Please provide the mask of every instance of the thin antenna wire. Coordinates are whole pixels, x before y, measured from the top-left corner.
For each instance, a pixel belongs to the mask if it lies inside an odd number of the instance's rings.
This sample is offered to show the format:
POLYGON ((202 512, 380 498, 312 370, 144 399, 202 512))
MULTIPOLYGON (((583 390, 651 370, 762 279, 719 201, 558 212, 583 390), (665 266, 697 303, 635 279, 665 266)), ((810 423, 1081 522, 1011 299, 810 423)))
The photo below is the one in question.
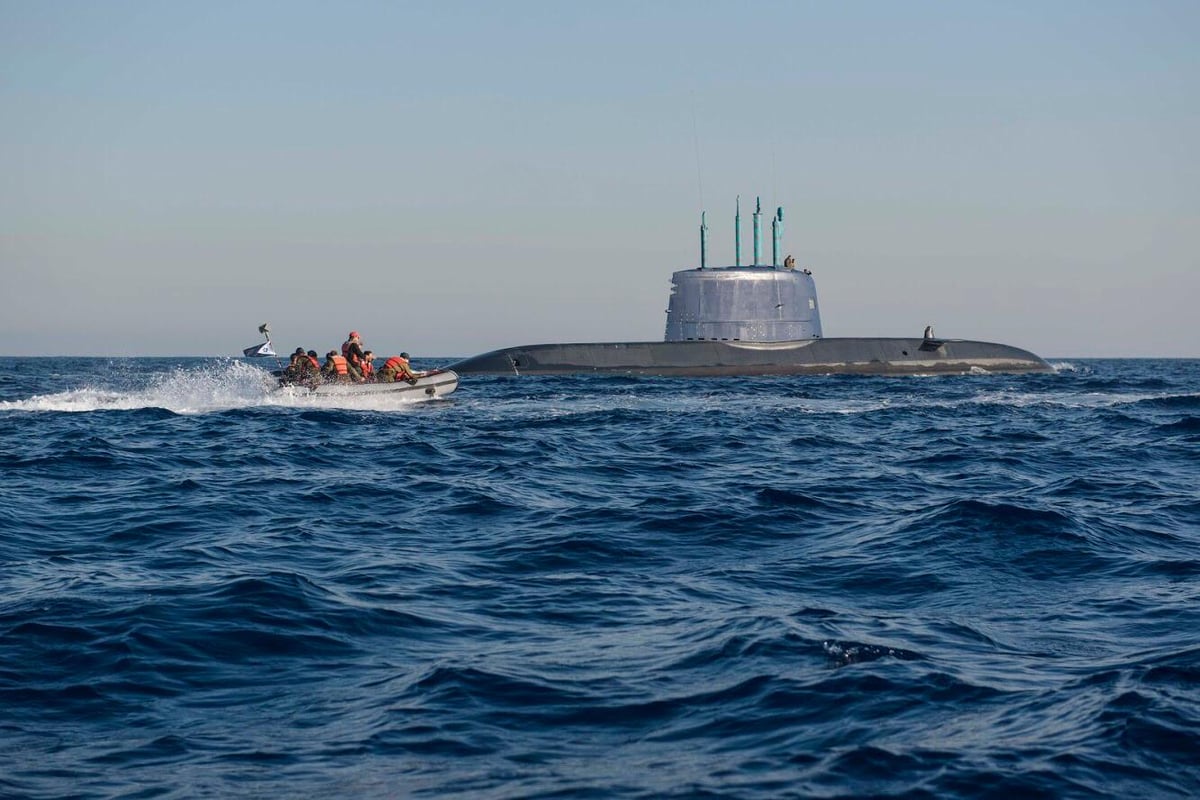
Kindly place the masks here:
POLYGON ((772 125, 771 128, 772 133, 771 138, 771 174, 772 208, 779 208, 779 200, 777 190, 777 166, 776 159, 778 136, 777 125, 772 125))
POLYGON ((700 149, 696 108, 695 90, 693 89, 691 93, 691 108, 693 120, 693 128, 698 184, 699 203, 701 212, 705 209, 704 199, 700 149))
MULTIPOLYGON (((771 155, 770 168, 771 206, 773 214, 781 205, 778 195, 778 176, 777 153, 779 148, 780 134, 780 128, 783 123, 782 116, 777 113, 769 126, 771 155)), ((783 54, 780 48, 769 48, 770 54, 766 57, 770 65, 770 74, 775 75, 786 74, 785 66, 782 62, 783 54)))

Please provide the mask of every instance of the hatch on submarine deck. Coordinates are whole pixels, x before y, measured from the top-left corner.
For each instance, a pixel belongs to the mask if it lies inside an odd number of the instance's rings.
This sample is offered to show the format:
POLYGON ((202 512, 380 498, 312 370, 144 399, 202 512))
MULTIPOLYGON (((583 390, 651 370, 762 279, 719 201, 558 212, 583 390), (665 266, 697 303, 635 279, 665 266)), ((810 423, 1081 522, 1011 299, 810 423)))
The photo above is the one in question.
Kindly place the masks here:
POLYGON ((1008 345, 967 340, 934 338, 929 327, 922 338, 823 338, 815 284, 809 269, 798 269, 789 254, 780 265, 783 208, 778 208, 772 220, 772 264, 761 265, 761 200, 753 215, 753 265, 740 265, 740 198, 735 218, 735 265, 712 268, 707 266, 707 224, 703 213, 700 230, 700 267, 673 272, 664 341, 538 344, 504 348, 457 361, 446 367, 461 375, 480 374, 532 375, 586 373, 673 376, 738 376, 808 374, 852 374, 885 375, 1051 372, 1049 364, 1031 352, 1008 345))

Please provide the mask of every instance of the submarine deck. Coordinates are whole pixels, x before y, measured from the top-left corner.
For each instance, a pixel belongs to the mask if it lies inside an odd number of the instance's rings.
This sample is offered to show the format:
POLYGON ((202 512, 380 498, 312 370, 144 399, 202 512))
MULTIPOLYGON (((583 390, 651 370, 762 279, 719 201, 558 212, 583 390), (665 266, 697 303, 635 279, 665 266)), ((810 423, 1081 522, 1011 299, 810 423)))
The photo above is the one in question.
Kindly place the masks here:
POLYGON ((694 341, 537 344, 500 349, 457 361, 446 367, 460 374, 533 375, 592 373, 669 376, 730 376, 822 374, 905 375, 942 374, 1052 372, 1050 365, 1029 351, 1003 344, 967 340, 904 338, 816 338, 807 340, 779 342, 694 341))

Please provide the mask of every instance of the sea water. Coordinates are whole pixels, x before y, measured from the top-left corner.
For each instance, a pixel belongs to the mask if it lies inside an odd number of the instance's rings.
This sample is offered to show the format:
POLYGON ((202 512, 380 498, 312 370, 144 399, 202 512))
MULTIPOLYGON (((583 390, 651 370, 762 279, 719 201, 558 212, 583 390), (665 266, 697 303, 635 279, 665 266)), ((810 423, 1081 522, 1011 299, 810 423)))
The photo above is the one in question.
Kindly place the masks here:
POLYGON ((0 359, 0 797, 719 797, 1200 797, 1200 360, 1056 361, 1053 375, 664 379, 623 377, 465 377, 453 396, 417 405, 378 397, 343 401, 272 394, 262 368, 238 359, 0 359))

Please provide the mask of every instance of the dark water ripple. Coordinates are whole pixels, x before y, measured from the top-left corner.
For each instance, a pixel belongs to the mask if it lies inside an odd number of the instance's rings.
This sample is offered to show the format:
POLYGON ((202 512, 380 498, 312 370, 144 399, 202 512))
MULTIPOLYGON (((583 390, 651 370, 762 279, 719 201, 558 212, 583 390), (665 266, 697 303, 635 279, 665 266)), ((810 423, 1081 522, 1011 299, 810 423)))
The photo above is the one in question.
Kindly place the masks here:
POLYGON ((0 372, 0 797, 395 796, 508 797, 1200 797, 1200 361, 1092 361, 1061 364, 1053 376, 893 379, 850 377, 697 381, 623 378, 467 379, 454 397, 427 405, 342 407, 268 398, 255 368, 226 360, 2 360, 0 372))

